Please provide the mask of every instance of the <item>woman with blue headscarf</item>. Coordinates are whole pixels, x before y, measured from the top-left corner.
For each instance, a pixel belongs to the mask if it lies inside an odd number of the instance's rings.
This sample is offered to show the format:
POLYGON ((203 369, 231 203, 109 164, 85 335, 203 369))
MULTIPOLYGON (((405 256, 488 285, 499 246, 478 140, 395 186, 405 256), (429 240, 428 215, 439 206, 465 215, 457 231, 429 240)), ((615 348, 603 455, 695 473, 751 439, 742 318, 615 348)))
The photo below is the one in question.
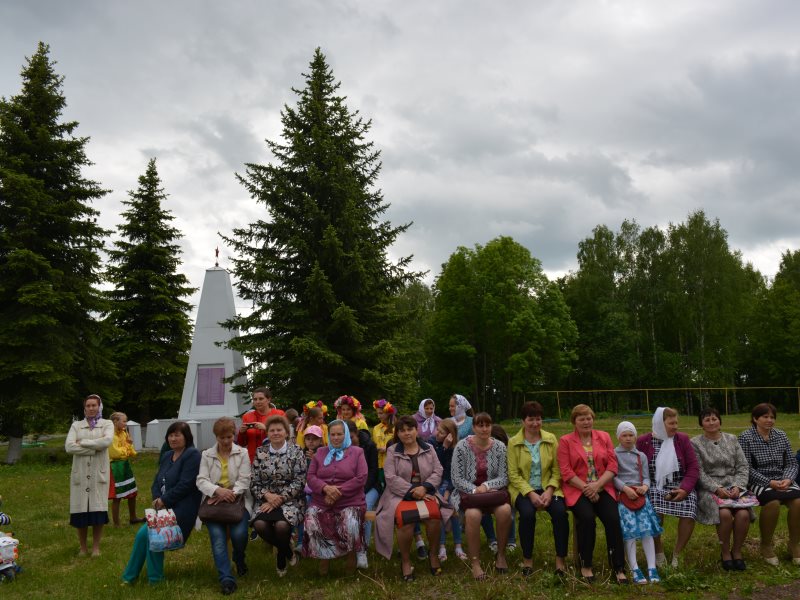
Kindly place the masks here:
POLYGON ((305 516, 303 550, 305 556, 320 559, 320 574, 327 574, 330 559, 346 556, 348 571, 354 571, 356 562, 356 552, 366 550, 362 527, 366 510, 364 487, 368 472, 367 465, 362 448, 352 445, 348 428, 343 421, 337 419, 328 425, 329 444, 318 449, 308 469, 307 484, 313 494, 305 516))

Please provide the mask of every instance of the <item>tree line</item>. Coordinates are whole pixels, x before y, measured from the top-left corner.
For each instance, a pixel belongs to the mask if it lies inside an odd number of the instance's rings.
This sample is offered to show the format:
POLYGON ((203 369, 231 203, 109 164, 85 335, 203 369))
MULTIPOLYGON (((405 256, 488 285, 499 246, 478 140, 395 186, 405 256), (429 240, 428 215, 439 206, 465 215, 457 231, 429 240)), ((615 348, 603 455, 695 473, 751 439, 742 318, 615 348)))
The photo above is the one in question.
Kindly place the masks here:
MULTIPOLYGON (((294 105, 283 107, 281 141, 267 141, 273 160, 268 165, 246 164, 237 176, 245 191, 265 208, 263 217, 221 236, 234 252, 231 268, 238 294, 251 308, 226 324, 240 333, 229 344, 246 357, 243 389, 268 384, 285 407, 350 393, 366 402, 384 396, 412 412, 423 397, 435 397, 441 411, 451 393, 464 393, 477 408, 507 418, 535 390, 800 384, 800 252, 786 251, 774 281, 769 282, 728 245, 726 230, 699 210, 682 223, 642 229, 635 221, 625 221, 617 233, 602 224, 578 245, 578 270, 552 282, 538 259, 511 237, 501 236, 483 245, 456 248, 429 287, 410 267, 412 256, 389 260, 391 246, 412 224, 393 225, 383 217, 389 206, 377 186, 381 155, 367 137, 372 123, 348 107, 323 53, 316 49, 294 105)), ((115 241, 97 224, 98 204, 110 193, 84 176, 88 138, 75 135, 78 123, 61 121, 66 100, 47 45, 42 42, 23 68, 21 93, 0 100, 0 433, 17 441, 25 431, 39 431, 76 411, 81 395, 98 392, 107 403, 140 420, 175 413, 179 404, 191 338, 188 298, 194 290, 181 270, 180 238, 153 158, 127 198, 115 241)), ((639 400, 598 394, 592 400, 598 410, 628 410, 639 400)), ((688 409, 711 399, 691 394, 682 399, 688 409)))

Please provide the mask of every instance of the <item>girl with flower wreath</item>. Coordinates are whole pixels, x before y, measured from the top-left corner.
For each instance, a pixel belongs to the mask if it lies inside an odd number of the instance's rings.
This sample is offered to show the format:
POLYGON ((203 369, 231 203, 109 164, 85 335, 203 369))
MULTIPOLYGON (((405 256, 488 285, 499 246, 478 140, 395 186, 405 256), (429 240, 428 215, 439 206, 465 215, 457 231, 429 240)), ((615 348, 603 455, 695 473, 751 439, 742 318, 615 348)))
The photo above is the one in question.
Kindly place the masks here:
POLYGON ((337 412, 337 419, 345 421, 352 420, 356 425, 359 430, 365 430, 369 433, 369 427, 361 411, 361 404, 354 396, 342 395, 334 402, 334 406, 337 412))
POLYGON ((311 401, 303 405, 303 415, 297 427, 296 443, 301 448, 305 448, 305 443, 304 439, 306 430, 312 426, 319 426, 322 432, 322 445, 328 445, 328 428, 325 422, 325 418, 328 412, 328 407, 320 400, 317 401, 311 401))

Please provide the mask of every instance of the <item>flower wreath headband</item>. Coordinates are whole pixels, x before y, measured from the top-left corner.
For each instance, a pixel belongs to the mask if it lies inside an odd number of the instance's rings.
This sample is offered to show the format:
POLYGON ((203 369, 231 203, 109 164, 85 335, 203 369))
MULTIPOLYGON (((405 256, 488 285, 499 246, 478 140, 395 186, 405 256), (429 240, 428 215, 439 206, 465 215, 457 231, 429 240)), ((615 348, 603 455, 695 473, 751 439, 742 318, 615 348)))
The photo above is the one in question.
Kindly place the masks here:
POLYGON ((377 410, 382 409, 386 413, 392 415, 396 415, 397 411, 395 407, 385 399, 380 399, 373 402, 373 408, 377 410))
POLYGON ((343 405, 348 405, 352 407, 355 413, 359 412, 361 408, 360 402, 353 396, 345 395, 341 396, 335 401, 334 406, 337 410, 343 405))
POLYGON ((328 407, 320 400, 316 401, 311 401, 303 405, 303 410, 304 414, 308 413, 310 409, 315 408, 319 408, 322 410, 323 416, 327 416, 328 412, 328 407))

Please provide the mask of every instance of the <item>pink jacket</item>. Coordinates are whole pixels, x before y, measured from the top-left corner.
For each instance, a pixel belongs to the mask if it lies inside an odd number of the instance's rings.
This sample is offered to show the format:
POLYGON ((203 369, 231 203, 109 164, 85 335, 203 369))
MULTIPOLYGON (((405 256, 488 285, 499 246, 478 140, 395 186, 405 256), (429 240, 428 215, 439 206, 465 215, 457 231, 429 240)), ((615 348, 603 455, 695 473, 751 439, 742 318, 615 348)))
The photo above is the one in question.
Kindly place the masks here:
MULTIPOLYGON (((376 510, 376 524, 375 543, 377 552, 388 559, 391 558, 395 524, 395 514, 398 504, 404 499, 412 499, 407 496, 411 489, 412 460, 404 452, 403 443, 397 443, 388 447, 384 467, 386 486, 376 510)), ((433 446, 423 441, 419 441, 419 451, 417 458, 422 484, 431 495, 435 494, 440 484, 443 470, 433 446)), ((452 509, 441 507, 442 521, 445 524, 452 514, 452 509)))
POLYGON ((322 446, 316 452, 307 472, 307 486, 312 490, 312 499, 310 505, 333 510, 355 506, 360 507, 366 507, 364 487, 368 472, 363 450, 356 446, 350 446, 345 450, 343 458, 339 461, 332 460, 330 464, 325 467, 324 462, 329 450, 328 446, 322 446), (325 502, 324 487, 329 484, 337 486, 343 495, 333 506, 328 506, 325 502))
MULTIPOLYGON (((563 436, 559 440, 557 455, 562 479, 562 488, 567 505, 571 507, 578 501, 582 494, 580 490, 573 486, 568 482, 576 476, 585 482, 588 475, 588 461, 578 434, 574 432, 563 436)), ((608 433, 594 429, 592 433, 593 459, 598 478, 607 471, 611 471, 616 475, 618 471, 618 465, 614 446, 608 433)), ((612 479, 607 482, 603 489, 615 499, 616 495, 612 479)))

